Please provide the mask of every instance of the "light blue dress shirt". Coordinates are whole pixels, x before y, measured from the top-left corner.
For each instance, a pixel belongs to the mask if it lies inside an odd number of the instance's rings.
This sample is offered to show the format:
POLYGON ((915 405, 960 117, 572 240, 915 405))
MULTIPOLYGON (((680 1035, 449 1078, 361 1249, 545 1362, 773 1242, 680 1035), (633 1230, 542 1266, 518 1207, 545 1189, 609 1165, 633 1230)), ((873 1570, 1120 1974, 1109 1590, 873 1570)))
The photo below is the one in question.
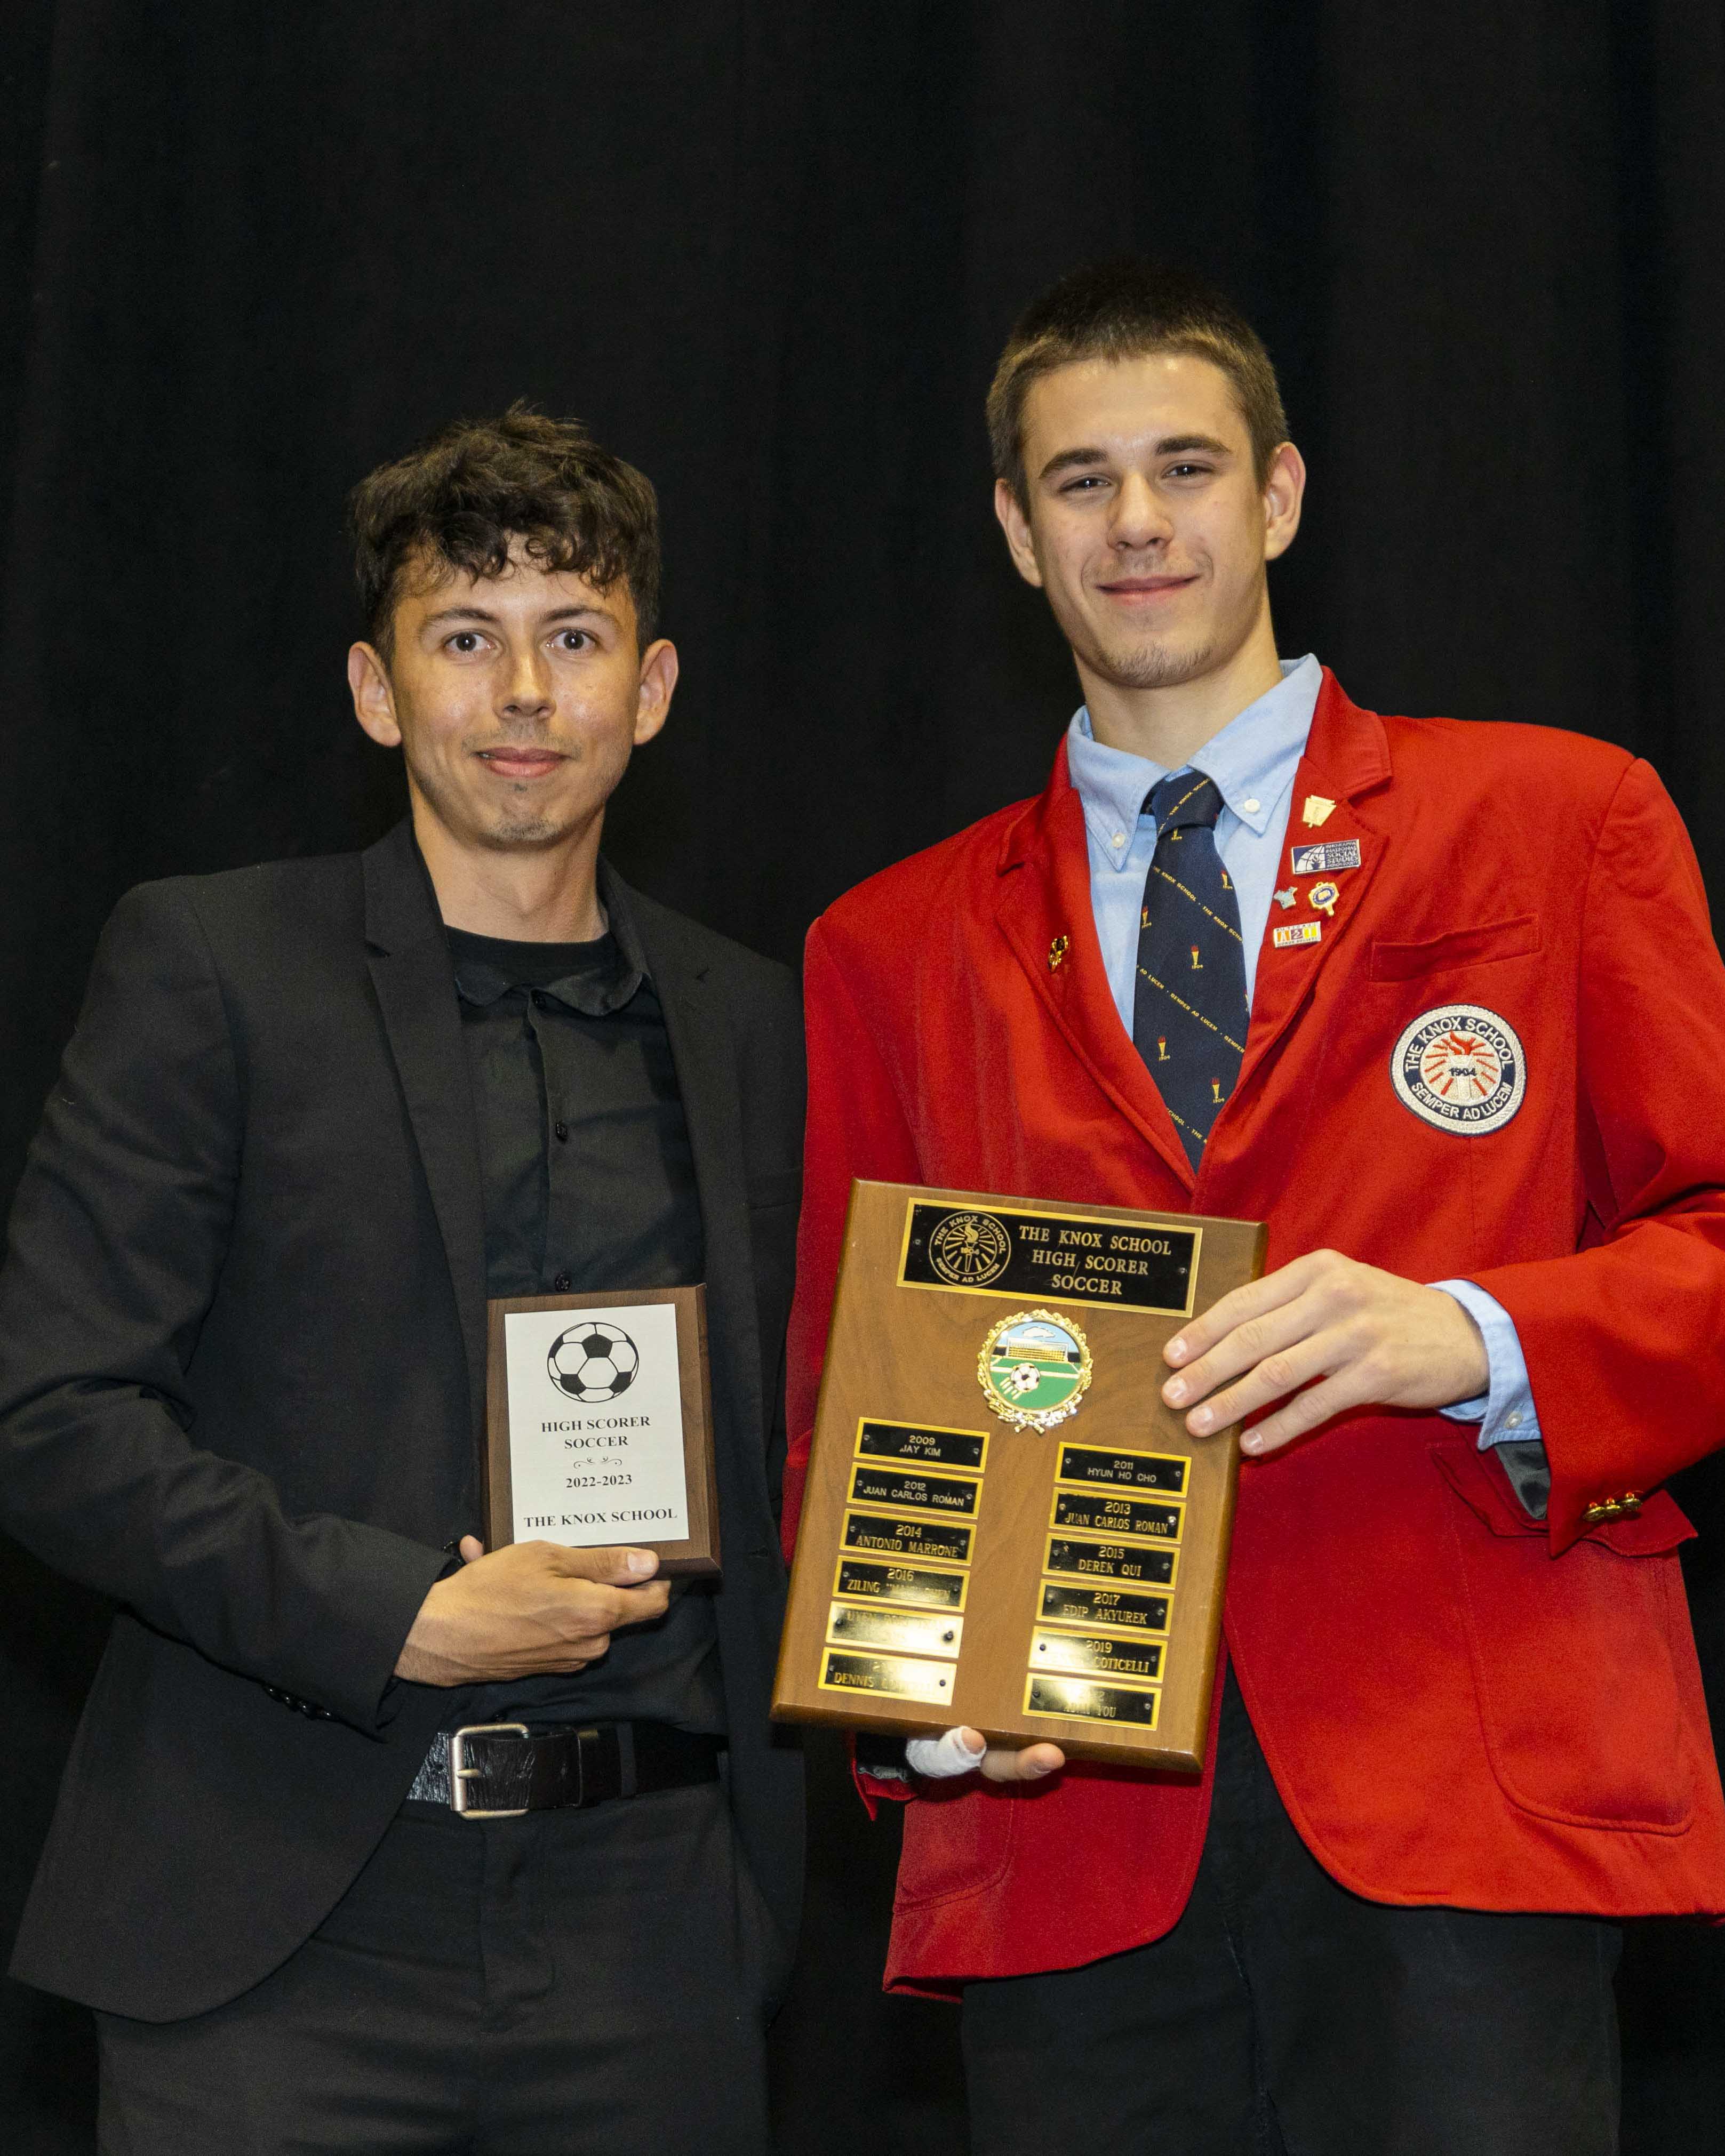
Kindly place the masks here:
MULTIPOLYGON (((1322 676, 1319 663, 1309 655, 1281 664, 1281 680, 1221 728, 1184 766, 1213 779, 1224 800, 1215 829, 1216 850, 1236 890, 1249 1001, 1254 994, 1258 957, 1283 856, 1294 777, 1305 747, 1322 676)), ((1069 770, 1083 810, 1089 846, 1092 907, 1107 978, 1123 1028, 1132 1034, 1142 896, 1157 840, 1154 821, 1140 813, 1147 793, 1168 773, 1151 761, 1096 741, 1087 711, 1081 707, 1067 731, 1069 770)), ((1435 1284, 1458 1301, 1480 1327, 1488 1359, 1488 1393, 1442 1410, 1452 1420, 1480 1422, 1480 1446, 1540 1440, 1526 1365, 1513 1322, 1497 1301, 1471 1281, 1448 1280, 1435 1284)))

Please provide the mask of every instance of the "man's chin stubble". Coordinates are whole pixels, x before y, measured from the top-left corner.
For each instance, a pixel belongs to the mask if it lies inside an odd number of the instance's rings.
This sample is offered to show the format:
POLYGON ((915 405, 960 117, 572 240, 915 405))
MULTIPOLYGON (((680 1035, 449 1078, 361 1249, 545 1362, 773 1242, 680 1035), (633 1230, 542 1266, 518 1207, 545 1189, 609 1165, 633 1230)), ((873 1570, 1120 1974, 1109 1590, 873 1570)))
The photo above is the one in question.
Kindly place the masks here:
POLYGON ((569 835, 570 824, 540 815, 505 814, 485 834, 485 843, 498 850, 541 850, 557 843, 569 835))
POLYGON ((1214 644, 1184 649, 1154 644, 1128 650, 1100 654, 1091 661, 1092 669, 1112 686, 1124 690, 1152 690, 1180 685, 1205 674, 1215 663, 1219 647, 1214 644))

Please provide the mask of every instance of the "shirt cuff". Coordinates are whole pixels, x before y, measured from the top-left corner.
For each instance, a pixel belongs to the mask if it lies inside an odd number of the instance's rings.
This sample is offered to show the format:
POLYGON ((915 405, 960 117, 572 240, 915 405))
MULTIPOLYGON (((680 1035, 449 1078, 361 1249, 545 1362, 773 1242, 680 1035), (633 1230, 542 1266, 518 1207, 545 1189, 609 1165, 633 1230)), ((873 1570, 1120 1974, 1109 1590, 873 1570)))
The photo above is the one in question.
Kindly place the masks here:
POLYGON ((1430 1285, 1450 1296, 1473 1317, 1482 1336, 1488 1362, 1488 1390, 1478 1398, 1443 1408, 1440 1411, 1449 1419, 1480 1423, 1479 1445, 1481 1451, 1504 1442, 1541 1442, 1542 1439, 1524 1358, 1512 1319, 1497 1300, 1468 1280, 1447 1280, 1430 1285))

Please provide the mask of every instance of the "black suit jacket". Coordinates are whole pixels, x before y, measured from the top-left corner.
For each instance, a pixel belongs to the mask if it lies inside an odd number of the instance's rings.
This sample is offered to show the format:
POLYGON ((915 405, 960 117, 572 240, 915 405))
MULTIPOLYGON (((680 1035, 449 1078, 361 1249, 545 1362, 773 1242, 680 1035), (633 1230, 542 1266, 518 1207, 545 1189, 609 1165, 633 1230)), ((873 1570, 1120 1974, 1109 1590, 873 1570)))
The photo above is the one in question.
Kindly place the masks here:
MULTIPOLYGON (((403 1798, 453 1695, 390 1681, 398 1650, 456 1535, 478 1528, 475 1475, 483 1419, 486 1281, 478 1142, 451 964, 429 881, 406 824, 365 853, 162 882, 130 892, 105 931, 85 1004, 17 1197, 0 1293, 0 1522, 39 1557, 123 1604, 84 1714, 12 1964, 23 1979, 126 2015, 164 2021, 204 2011, 255 1984, 307 1938, 361 1868, 403 1798), (331 1711, 311 1720, 271 1691, 331 1711)), ((802 1845, 800 1763, 767 1722, 784 1582, 774 1524, 784 1329, 792 1283, 803 1104, 799 1014, 790 974, 634 893, 606 871, 603 896, 638 931, 665 1013, 690 1130, 704 1225, 724 1579, 716 1609, 731 1732, 730 1789, 745 1856, 776 1922, 776 1989, 797 1918, 802 1845)))

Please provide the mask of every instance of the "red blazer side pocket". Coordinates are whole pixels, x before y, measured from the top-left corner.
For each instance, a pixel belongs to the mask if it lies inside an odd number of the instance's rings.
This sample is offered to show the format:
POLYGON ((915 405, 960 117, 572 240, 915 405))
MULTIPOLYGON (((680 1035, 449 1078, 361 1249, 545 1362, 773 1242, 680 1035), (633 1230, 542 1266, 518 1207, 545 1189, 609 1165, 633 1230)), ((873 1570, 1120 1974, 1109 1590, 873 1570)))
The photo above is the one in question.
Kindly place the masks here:
POLYGON ((1688 1827, 1693 1794, 1681 1741, 1682 1716, 1673 1643, 1687 1619, 1676 1546, 1694 1532, 1672 1500, 1657 1492, 1638 1519, 1604 1523, 1554 1559, 1543 1524, 1522 1512, 1500 1469, 1464 1440, 1430 1446, 1433 1466, 1458 1500, 1449 1512, 1452 1547, 1484 1740, 1492 1773, 1506 1798, 1522 1810, 1572 1826, 1673 1835, 1688 1827))

